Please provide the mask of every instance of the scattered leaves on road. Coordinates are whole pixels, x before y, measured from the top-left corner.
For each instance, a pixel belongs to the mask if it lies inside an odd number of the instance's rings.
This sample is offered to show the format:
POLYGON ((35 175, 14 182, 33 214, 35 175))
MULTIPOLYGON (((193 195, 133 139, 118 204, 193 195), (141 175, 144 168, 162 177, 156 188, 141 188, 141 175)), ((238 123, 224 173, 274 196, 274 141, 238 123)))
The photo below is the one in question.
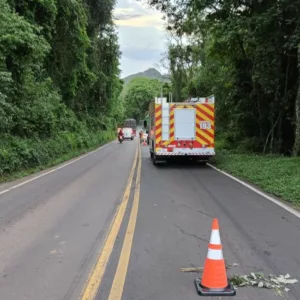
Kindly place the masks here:
MULTIPOLYGON (((256 273, 252 272, 248 275, 233 275, 229 280, 236 290, 240 287, 251 286, 261 288, 274 289, 277 294, 281 295, 283 291, 288 292, 290 289, 286 286, 289 285, 294 284, 298 282, 297 278, 292 280, 290 274, 276 276, 271 274, 267 277, 262 273, 256 273)), ((204 267, 191 267, 187 268, 181 268, 180 270, 183 272, 191 272, 199 273, 203 271, 204 267)), ((238 266, 240 266, 236 263, 226 265, 226 269, 230 269, 238 266)))
POLYGON ((296 279, 291 279, 289 274, 276 276, 271 274, 267 277, 262 273, 251 273, 248 275, 235 275, 230 278, 230 281, 237 290, 238 287, 251 286, 261 288, 274 289, 278 294, 282 294, 282 291, 288 292, 290 289, 286 286, 289 285, 294 284, 298 282, 298 280, 296 279))

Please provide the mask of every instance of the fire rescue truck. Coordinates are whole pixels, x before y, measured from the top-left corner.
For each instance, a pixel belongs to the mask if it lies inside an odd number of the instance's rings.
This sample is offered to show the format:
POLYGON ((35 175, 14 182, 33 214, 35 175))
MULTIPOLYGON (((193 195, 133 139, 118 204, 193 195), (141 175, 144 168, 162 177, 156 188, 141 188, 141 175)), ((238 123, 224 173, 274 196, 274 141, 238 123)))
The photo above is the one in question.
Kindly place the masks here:
POLYGON ((214 118, 215 120, 214 111, 215 99, 213 95, 208 97, 192 98, 183 102, 175 103, 177 102, 167 103, 166 98, 157 98, 149 104, 149 122, 148 126, 149 132, 149 141, 150 155, 154 165, 167 162, 171 158, 185 158, 206 163, 209 159, 215 155, 214 140, 214 133, 215 129, 214 118))

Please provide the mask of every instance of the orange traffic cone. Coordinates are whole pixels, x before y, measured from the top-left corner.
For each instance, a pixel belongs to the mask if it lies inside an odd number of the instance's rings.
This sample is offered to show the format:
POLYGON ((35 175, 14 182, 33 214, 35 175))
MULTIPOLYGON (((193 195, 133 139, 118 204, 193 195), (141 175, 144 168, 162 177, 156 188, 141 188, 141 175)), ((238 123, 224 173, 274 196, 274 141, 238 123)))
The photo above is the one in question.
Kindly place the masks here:
POLYGON ((228 281, 226 271, 225 260, 224 262, 222 247, 219 229, 218 219, 213 219, 212 226, 212 230, 209 244, 208 249, 207 257, 205 261, 202 279, 196 278, 195 282, 198 293, 201 296, 235 296, 236 292, 232 285, 228 281))

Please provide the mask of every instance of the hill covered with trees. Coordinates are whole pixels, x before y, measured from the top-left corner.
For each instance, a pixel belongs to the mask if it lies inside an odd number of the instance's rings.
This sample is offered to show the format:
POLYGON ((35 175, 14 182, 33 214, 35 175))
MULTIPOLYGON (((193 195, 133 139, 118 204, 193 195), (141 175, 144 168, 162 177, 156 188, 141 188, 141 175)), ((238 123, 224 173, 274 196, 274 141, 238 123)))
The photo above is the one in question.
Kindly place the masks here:
POLYGON ((148 110, 150 102, 154 100, 155 97, 160 97, 162 92, 164 97, 168 97, 168 95, 171 90, 171 86, 167 82, 163 82, 157 79, 152 79, 144 77, 135 77, 126 85, 124 94, 122 96, 122 101, 126 109, 125 114, 127 117, 134 118, 138 120, 144 120, 145 114, 148 110))
POLYGON ((122 102, 124 106, 125 112, 125 116, 129 118, 134 118, 138 120, 142 120, 145 116, 145 114, 148 110, 149 104, 154 98, 160 96, 162 92, 164 97, 169 96, 168 95, 171 90, 171 83, 168 75, 162 75, 159 71, 154 68, 150 68, 142 72, 136 73, 123 78, 124 83, 122 91, 120 95, 120 102, 122 102))
POLYGON ((162 75, 159 71, 154 68, 150 68, 144 71, 133 74, 132 74, 122 79, 124 80, 125 85, 129 83, 132 79, 137 78, 143 78, 154 79, 158 80, 162 82, 170 82, 170 80, 167 75, 162 75))
POLYGON ((78 152, 100 144, 112 138, 118 118, 124 113, 121 103, 117 103, 122 87, 122 82, 119 78, 119 60, 120 52, 116 33, 112 20, 112 12, 115 2, 110 0, 40 1, 26 1, 0 0, 0 162, 0 176, 21 170, 49 164, 55 159, 71 152, 78 152))

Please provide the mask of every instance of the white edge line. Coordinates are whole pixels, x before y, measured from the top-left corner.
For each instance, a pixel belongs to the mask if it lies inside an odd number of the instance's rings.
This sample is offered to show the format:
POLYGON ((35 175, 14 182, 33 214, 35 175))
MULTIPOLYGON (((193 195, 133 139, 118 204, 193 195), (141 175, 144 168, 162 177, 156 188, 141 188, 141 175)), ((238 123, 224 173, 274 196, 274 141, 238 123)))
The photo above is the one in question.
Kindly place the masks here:
POLYGON ((292 214, 299 218, 300 218, 300 212, 286 204, 274 198, 263 192, 241 180, 233 176, 226 172, 221 170, 210 164, 207 164, 208 166, 221 173, 237 182, 251 190, 270 201, 276 204, 292 214))
POLYGON ((13 186, 2 191, 0 191, 0 195, 4 194, 12 190, 31 182, 45 176, 50 174, 61 169, 74 163, 92 154, 101 150, 109 145, 115 141, 112 141, 90 152, 68 162, 64 163, 58 167, 55 168, 49 171, 34 177, 30 179, 13 186))

